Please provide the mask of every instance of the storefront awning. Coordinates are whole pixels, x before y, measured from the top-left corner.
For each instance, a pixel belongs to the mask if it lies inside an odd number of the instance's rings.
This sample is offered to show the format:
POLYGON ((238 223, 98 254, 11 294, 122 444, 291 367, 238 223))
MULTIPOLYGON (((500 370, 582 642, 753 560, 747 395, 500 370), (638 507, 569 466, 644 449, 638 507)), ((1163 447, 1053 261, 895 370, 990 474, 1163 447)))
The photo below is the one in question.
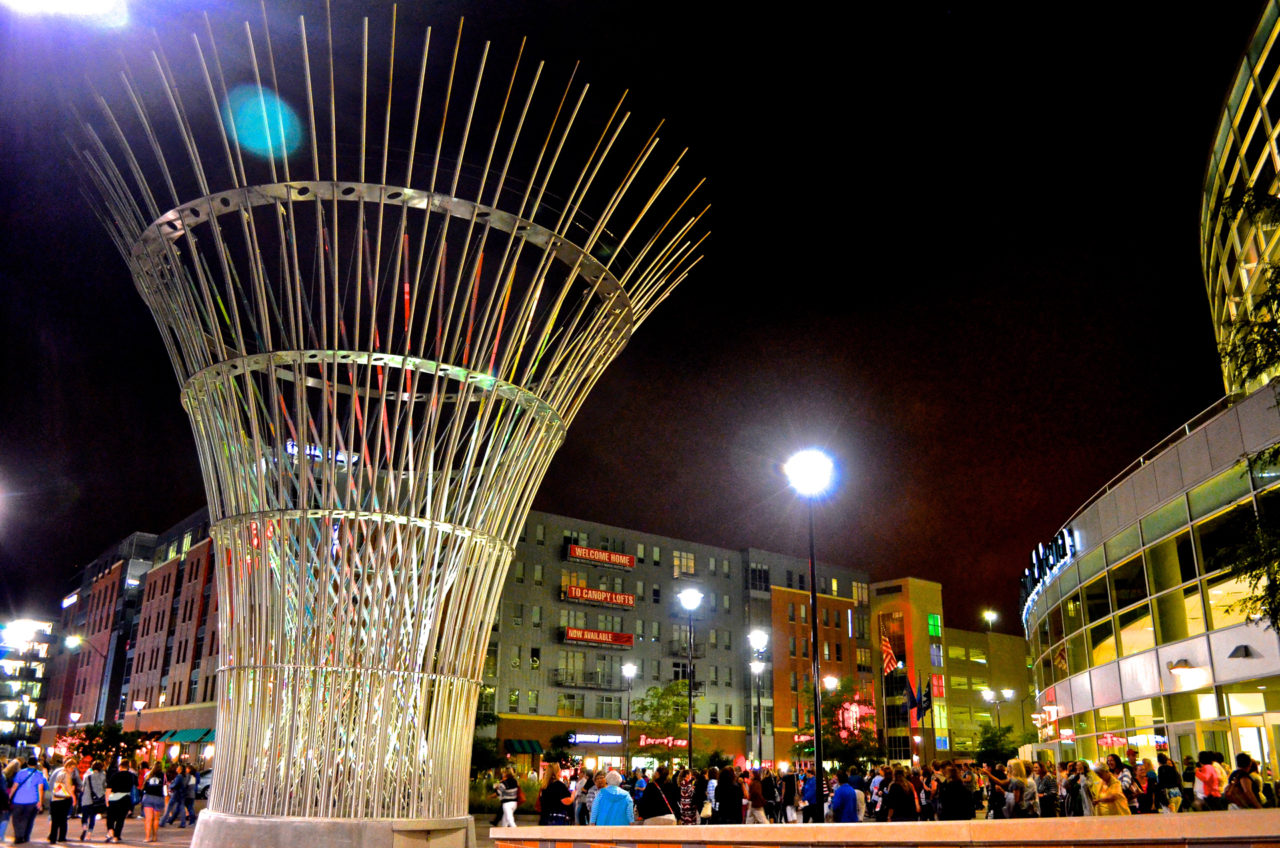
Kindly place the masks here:
POLYGON ((187 742, 197 742, 203 739, 205 735, 211 732, 206 728, 198 728, 194 729, 186 729, 174 731, 168 736, 168 741, 180 743, 187 742))
POLYGON ((523 754, 539 754, 543 753, 543 748, 538 740, 506 739, 503 744, 506 753, 523 754))

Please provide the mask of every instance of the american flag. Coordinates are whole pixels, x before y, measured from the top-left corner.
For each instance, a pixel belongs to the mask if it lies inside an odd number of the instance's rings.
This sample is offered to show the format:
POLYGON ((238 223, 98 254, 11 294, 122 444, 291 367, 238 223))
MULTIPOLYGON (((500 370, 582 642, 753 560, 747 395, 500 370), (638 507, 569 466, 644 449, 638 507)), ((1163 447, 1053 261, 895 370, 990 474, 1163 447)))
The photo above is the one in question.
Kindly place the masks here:
POLYGON ((898 662, 894 653, 890 639, 883 619, 880 623, 880 644, 883 660, 883 674, 887 675, 896 669, 898 662))

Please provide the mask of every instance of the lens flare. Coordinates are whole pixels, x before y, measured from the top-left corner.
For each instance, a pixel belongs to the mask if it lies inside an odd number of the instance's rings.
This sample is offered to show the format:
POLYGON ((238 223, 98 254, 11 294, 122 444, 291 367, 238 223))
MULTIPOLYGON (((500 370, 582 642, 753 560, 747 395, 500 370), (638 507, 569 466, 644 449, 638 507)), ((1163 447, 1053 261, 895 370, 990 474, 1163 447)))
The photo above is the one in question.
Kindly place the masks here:
POLYGON ((222 106, 222 117, 228 135, 244 150, 261 157, 282 159, 295 151, 302 139, 302 127, 295 111, 272 90, 246 84, 232 89, 222 106))

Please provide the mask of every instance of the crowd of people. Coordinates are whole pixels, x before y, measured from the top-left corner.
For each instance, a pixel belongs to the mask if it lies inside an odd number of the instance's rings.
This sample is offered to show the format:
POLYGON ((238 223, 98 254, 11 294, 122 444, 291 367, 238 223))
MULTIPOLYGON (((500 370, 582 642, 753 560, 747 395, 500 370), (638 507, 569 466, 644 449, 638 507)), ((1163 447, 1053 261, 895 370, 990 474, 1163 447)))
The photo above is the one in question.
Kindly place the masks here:
MULTIPOLYGON (((824 775, 828 782, 824 805, 817 802, 817 783, 813 770, 775 774, 770 768, 712 767, 702 770, 636 769, 628 775, 615 770, 563 772, 557 763, 545 767, 537 803, 540 825, 655 825, 950 820, 1130 815, 1276 807, 1275 787, 1261 777, 1257 763, 1246 752, 1236 756, 1234 771, 1227 772, 1222 754, 1205 750, 1194 760, 1187 756, 1182 769, 1162 752, 1154 763, 1130 749, 1124 759, 1114 753, 1096 763, 1011 760, 990 766, 948 761, 931 763, 916 769, 882 764, 865 771, 854 767, 824 775)), ((515 826, 514 811, 524 799, 514 774, 509 769, 495 789, 503 808, 498 826, 515 826)))
POLYGON ((166 768, 161 762, 134 764, 126 760, 106 766, 101 760, 85 764, 76 756, 50 762, 34 757, 12 760, 0 772, 0 843, 12 825, 13 844, 29 843, 38 816, 47 810, 51 827, 46 841, 52 844, 68 842, 73 820, 79 824, 79 841, 92 841, 98 820, 103 819, 106 842, 121 842, 125 819, 135 817, 140 806, 145 842, 156 842, 159 828, 174 823, 180 828, 195 824, 196 769, 180 763, 166 768))

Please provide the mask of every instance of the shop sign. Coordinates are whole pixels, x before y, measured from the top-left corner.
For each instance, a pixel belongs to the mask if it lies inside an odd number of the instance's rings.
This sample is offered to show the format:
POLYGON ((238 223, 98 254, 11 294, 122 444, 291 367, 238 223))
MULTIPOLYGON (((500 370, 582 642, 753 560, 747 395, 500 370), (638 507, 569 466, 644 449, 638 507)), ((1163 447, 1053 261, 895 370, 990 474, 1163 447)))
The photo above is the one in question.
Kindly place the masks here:
POLYGON ((1060 741, 1065 742, 1075 742, 1075 733, 1074 729, 1068 728, 1061 728, 1059 732, 1060 741))
POLYGON ((1123 747, 1129 742, 1126 737, 1117 735, 1112 733, 1102 733, 1097 738, 1097 743, 1105 747, 1123 747))
POLYGON ((631 555, 570 544, 568 548, 568 553, 567 557, 569 560, 629 569, 633 569, 635 564, 635 558, 631 555))
POLYGON ((812 734, 802 734, 798 733, 793 735, 793 743, 799 743, 810 742, 814 738, 812 734))
POLYGON ((634 607, 635 599, 633 594, 616 592, 579 586, 568 586, 563 589, 562 594, 563 599, 631 608, 634 607))
POLYGON ((648 746, 663 746, 669 748, 688 748, 688 739, 672 737, 656 738, 641 735, 639 739, 639 746, 643 747, 648 746))
POLYGON ((634 643, 634 635, 629 633, 622 633, 567 627, 565 631, 565 641, 577 642, 624 647, 632 647, 634 643))
POLYGON ((571 744, 621 744, 623 739, 622 735, 610 734, 582 733, 571 733, 568 738, 571 744))

